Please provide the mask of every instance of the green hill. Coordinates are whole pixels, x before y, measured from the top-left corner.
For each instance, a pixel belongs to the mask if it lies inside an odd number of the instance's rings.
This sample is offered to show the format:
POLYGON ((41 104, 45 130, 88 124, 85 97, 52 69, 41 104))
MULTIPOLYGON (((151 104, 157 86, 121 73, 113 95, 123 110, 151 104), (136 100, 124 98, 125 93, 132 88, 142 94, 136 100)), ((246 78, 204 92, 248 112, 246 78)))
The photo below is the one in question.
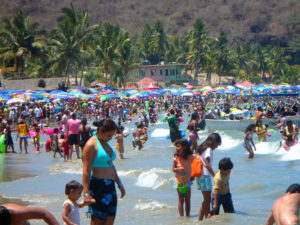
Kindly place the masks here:
POLYGON ((300 33, 300 0, 190 0, 95 0, 1 0, 0 11, 0 19, 7 17, 11 18, 17 10, 22 9, 25 15, 30 15, 33 21, 38 21, 43 28, 51 29, 55 27, 57 18, 60 14, 61 8, 67 6, 72 2, 77 10, 87 9, 89 13, 91 23, 101 23, 108 22, 119 25, 128 30, 134 35, 139 33, 145 23, 151 24, 158 19, 162 21, 167 31, 171 34, 181 34, 188 30, 194 22, 196 18, 201 18, 209 31, 211 36, 215 36, 221 29, 225 31, 232 42, 258 42, 262 44, 271 43, 275 44, 286 45, 287 41, 293 38, 295 34, 300 33))

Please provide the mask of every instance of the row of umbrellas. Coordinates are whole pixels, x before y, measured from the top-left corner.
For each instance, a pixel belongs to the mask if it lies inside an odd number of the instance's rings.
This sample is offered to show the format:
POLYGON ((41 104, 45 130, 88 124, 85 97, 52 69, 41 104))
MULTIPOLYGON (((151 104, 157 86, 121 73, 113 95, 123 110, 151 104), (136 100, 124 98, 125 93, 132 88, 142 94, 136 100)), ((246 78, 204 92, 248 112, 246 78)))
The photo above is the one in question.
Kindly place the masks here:
POLYGON ((219 87, 213 88, 209 86, 201 87, 196 87, 188 84, 185 88, 178 89, 174 88, 168 89, 167 88, 161 89, 155 86, 149 86, 140 91, 136 89, 129 89, 125 91, 121 91, 106 86, 101 92, 94 89, 79 88, 70 90, 68 93, 61 90, 56 90, 49 92, 44 91, 22 90, 0 90, 0 102, 5 102, 8 104, 31 102, 38 102, 36 101, 44 102, 65 100, 80 99, 91 101, 98 100, 104 100, 116 98, 124 99, 131 98, 129 99, 147 98, 153 96, 171 95, 187 97, 219 94, 224 95, 229 94, 245 96, 260 94, 283 93, 300 93, 300 86, 291 86, 287 84, 273 85, 275 84, 266 84, 246 87, 240 84, 233 86, 219 87))

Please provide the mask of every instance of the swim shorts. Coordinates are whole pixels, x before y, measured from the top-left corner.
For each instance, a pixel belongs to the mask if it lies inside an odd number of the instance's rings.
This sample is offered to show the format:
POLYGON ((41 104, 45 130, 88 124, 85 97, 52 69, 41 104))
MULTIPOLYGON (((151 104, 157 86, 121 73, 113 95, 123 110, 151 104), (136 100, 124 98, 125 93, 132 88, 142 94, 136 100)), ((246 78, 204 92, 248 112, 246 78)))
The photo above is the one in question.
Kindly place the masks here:
POLYGON ((68 144, 71 145, 79 145, 79 135, 77 134, 70 134, 68 137, 68 144))
POLYGON ((117 207, 117 195, 115 187, 115 182, 114 180, 95 178, 97 177, 91 177, 90 182, 90 186, 89 193, 96 201, 96 203, 89 206, 89 210, 88 210, 91 215, 102 220, 106 220, 108 216, 114 216, 116 215, 117 207))
POLYGON ((197 178, 196 179, 197 184, 198 188, 198 190, 205 191, 212 191, 212 179, 210 175, 202 175, 201 177, 197 178))

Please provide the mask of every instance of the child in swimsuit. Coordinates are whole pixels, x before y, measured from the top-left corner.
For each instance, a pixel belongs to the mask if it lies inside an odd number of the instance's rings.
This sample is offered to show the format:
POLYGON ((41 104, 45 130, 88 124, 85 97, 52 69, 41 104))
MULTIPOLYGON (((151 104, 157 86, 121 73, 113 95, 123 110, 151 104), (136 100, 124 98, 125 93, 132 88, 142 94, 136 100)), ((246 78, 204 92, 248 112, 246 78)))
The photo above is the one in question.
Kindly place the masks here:
POLYGON ((125 135, 123 134, 124 128, 125 127, 121 126, 117 128, 115 138, 117 141, 116 145, 116 149, 118 150, 120 155, 120 159, 124 159, 124 148, 123 137, 126 137, 130 134, 125 135))
POLYGON ((137 125, 137 129, 135 133, 133 133, 133 140, 132 142, 134 149, 137 145, 140 151, 143 147, 143 145, 141 141, 142 131, 143 125, 144 124, 140 123, 137 125))
POLYGON ((289 148, 293 146, 297 143, 296 139, 293 139, 293 137, 290 133, 288 136, 287 134, 287 139, 285 141, 283 146, 286 151, 288 151, 291 149, 289 148))
POLYGON ((256 152, 256 148, 255 145, 253 141, 253 133, 254 133, 256 128, 255 124, 250 124, 247 128, 245 132, 244 141, 244 146, 249 153, 248 159, 249 158, 253 158, 254 156, 254 152, 255 150, 256 152), (254 151, 252 149, 251 143, 253 145, 254 149, 254 151))
POLYGON ((65 193, 68 197, 68 199, 64 202, 63 207, 63 212, 62 216, 64 223, 64 225, 69 224, 73 224, 80 225, 80 217, 79 208, 81 208, 87 205, 82 201, 81 203, 77 203, 77 201, 81 196, 83 190, 83 186, 78 182, 74 180, 70 181, 72 182, 67 183, 65 189, 65 193))

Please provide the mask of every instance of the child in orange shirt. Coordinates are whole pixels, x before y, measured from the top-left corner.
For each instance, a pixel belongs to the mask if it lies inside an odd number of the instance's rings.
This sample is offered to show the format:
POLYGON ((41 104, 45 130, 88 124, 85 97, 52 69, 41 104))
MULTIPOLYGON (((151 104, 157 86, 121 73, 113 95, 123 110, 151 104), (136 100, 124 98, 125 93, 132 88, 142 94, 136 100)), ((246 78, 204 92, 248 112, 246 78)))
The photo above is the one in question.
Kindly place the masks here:
POLYGON ((190 203, 191 195, 191 186, 192 182, 194 179, 191 174, 191 166, 194 158, 193 153, 190 148, 188 141, 185 139, 180 139, 175 142, 176 152, 173 159, 173 171, 175 174, 175 182, 177 183, 178 203, 178 209, 180 216, 184 216, 184 211, 183 207, 185 202, 185 208, 186 216, 190 217, 190 211, 191 201, 190 203))

